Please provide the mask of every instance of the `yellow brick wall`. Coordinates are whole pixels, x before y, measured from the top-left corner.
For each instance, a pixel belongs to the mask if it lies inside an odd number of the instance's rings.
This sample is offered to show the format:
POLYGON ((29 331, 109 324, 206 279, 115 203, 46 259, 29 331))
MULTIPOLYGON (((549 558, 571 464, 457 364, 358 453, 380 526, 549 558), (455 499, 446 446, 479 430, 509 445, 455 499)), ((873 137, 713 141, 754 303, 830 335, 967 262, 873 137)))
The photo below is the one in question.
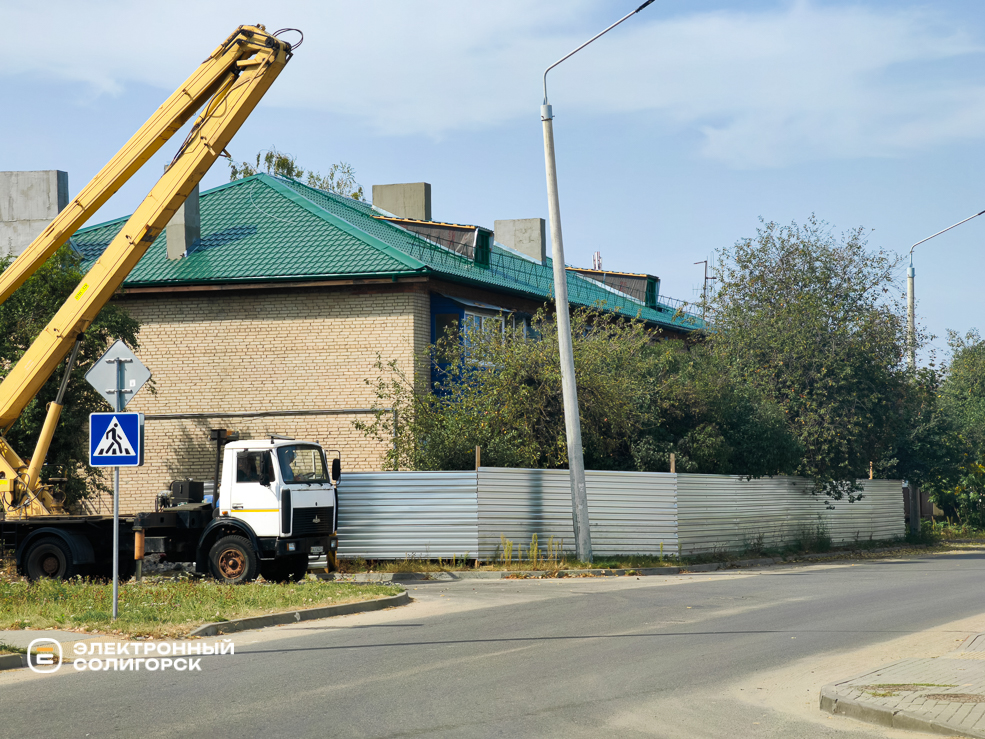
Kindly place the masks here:
POLYGON ((210 427, 236 428, 244 439, 276 434, 317 441, 341 452, 344 471, 379 471, 385 446, 367 438, 353 428, 352 422, 367 415, 274 416, 245 418, 154 419, 153 415, 369 408, 374 402, 373 390, 364 380, 377 376, 373 366, 379 352, 385 362, 393 358, 410 374, 414 357, 430 342, 429 295, 421 286, 366 292, 355 290, 298 289, 291 291, 249 291, 126 296, 121 302, 142 325, 138 355, 153 373, 155 394, 146 386, 126 409, 148 414, 145 432, 145 466, 121 470, 121 511, 131 513, 152 508, 155 494, 166 489, 172 479, 212 479, 216 449, 209 439, 210 427))

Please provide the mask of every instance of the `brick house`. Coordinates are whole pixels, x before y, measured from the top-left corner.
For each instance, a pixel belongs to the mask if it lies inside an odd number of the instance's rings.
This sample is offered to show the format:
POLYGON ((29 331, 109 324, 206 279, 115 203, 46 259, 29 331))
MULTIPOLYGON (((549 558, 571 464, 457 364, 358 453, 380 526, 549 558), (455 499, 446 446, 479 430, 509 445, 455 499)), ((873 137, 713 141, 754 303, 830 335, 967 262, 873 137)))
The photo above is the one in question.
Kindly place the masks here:
MULTIPOLYGON (((383 448, 353 429, 353 421, 365 415, 375 399, 365 379, 374 377, 377 354, 413 373, 415 360, 446 326, 485 320, 525 320, 551 297, 552 263, 545 253, 543 220, 496 221, 496 232, 479 227, 435 222, 430 217, 430 186, 377 186, 373 200, 389 210, 318 190, 294 181, 261 174, 203 192, 187 212, 200 211, 200 226, 177 217, 130 274, 117 298, 141 324, 139 357, 153 372, 156 392, 142 391, 127 408, 147 414, 144 467, 121 470, 122 510, 132 512, 152 506, 155 494, 179 478, 211 479, 216 461, 208 430, 216 426, 237 429, 244 439, 273 433, 316 440, 341 453, 345 470, 379 470, 383 448), (394 197, 389 187, 418 197, 416 205, 394 197)), ((568 270, 569 299, 573 305, 596 305, 642 319, 674 336, 692 329, 694 324, 659 294, 659 279, 649 275, 568 270)), ((125 224, 125 218, 81 229, 71 240, 90 265, 125 224)))

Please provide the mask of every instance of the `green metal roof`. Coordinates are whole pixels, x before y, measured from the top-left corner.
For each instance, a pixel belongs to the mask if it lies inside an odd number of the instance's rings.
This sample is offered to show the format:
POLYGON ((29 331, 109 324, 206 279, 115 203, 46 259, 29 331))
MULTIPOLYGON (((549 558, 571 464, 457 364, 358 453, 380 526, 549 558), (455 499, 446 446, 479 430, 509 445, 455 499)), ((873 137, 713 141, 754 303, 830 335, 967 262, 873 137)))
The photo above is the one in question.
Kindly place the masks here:
MULTIPOLYGON (((124 288, 184 284, 246 283, 347 278, 391 277, 424 274, 541 300, 551 297, 553 290, 552 260, 543 265, 493 246, 488 267, 476 266, 471 260, 375 216, 380 214, 369 204, 313 188, 295 181, 260 173, 201 193, 202 238, 185 258, 169 261, 166 256, 166 233, 162 233, 124 282, 124 288)), ((674 307, 651 308, 568 271, 569 302, 577 305, 598 306, 662 325, 686 329, 695 327, 694 318, 674 318, 674 307)), ((89 267, 126 223, 126 217, 79 230, 72 239, 89 267)))

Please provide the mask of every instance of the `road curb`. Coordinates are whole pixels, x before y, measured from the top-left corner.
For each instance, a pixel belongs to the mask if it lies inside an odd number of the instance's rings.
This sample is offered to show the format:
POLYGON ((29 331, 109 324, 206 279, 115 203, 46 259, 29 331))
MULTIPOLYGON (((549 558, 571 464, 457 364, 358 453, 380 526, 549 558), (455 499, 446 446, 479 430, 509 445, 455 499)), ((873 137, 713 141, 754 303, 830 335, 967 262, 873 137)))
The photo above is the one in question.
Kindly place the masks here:
POLYGON ((274 626, 327 618, 335 616, 375 611, 397 606, 405 605, 410 602, 409 594, 405 591, 400 594, 379 599, 306 609, 231 620, 203 625, 190 633, 188 637, 206 637, 274 626))
POLYGON ((320 579, 344 582, 375 583, 422 582, 420 581, 447 582, 465 580, 536 579, 540 578, 565 577, 569 578, 588 577, 674 575, 680 574, 684 569, 677 567, 659 567, 655 568, 599 569, 549 570, 497 571, 487 572, 453 571, 390 573, 358 573, 350 574, 332 573, 315 575, 320 579))
POLYGON ((22 668, 27 666, 26 655, 18 654, 0 655, 0 671, 14 669, 22 668))
POLYGON ((437 572, 359 573, 346 574, 338 573, 316 574, 318 579, 360 583, 443 582, 476 579, 524 579, 598 577, 678 575, 750 567, 836 560, 863 554, 890 554, 906 549, 925 549, 927 545, 916 544, 898 547, 798 555, 788 557, 762 558, 690 565, 642 568, 547 570, 495 571, 441 571, 437 572))
POLYGON ((820 693, 820 710, 837 715, 841 715, 861 721, 892 728, 953 736, 955 735, 980 739, 985 739, 985 733, 940 721, 925 718, 908 711, 866 704, 839 694, 837 690, 838 684, 823 686, 820 693))

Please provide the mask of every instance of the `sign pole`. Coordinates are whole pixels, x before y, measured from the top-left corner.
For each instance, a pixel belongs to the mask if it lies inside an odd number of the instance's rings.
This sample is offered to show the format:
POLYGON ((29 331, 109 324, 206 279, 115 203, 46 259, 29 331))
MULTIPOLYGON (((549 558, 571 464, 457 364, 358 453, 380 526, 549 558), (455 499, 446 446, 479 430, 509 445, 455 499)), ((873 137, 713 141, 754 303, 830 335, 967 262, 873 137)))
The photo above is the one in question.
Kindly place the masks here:
MULTIPOLYGON (((118 620, 119 573, 119 509, 120 487, 120 469, 118 465, 114 467, 113 528, 113 588, 112 621, 118 620)), ((116 409, 119 413, 125 410, 124 386, 124 378, 125 370, 123 361, 118 358, 114 360, 116 364, 116 409)))
MULTIPOLYGON (((117 464, 114 469, 113 520, 113 586, 112 621, 118 620, 119 575, 119 558, 120 554, 119 541, 120 476, 120 468, 117 464)), ((126 404, 125 391, 125 363, 132 360, 121 357, 105 360, 116 365, 115 380, 115 405, 118 412, 124 412, 126 404)))

